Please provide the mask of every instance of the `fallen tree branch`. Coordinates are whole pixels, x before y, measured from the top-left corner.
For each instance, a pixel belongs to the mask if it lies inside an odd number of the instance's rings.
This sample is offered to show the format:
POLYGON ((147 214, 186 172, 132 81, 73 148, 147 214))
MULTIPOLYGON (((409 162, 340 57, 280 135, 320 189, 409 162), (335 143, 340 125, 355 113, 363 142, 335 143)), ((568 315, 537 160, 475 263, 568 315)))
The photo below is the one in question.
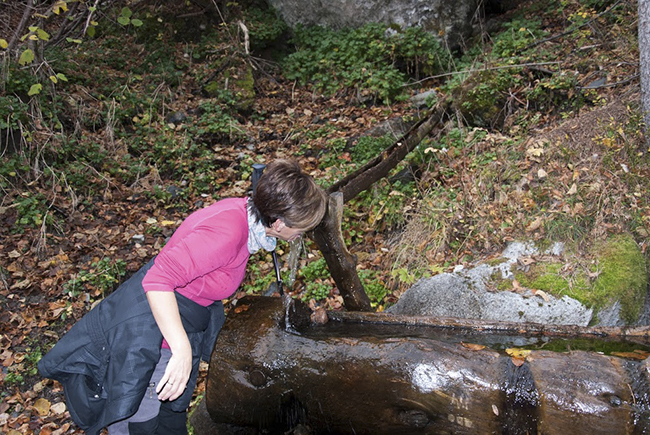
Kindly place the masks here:
POLYGON ((441 120, 449 107, 448 100, 443 100, 431 111, 429 115, 415 125, 378 156, 371 160, 362 167, 345 177, 328 188, 328 193, 343 192, 343 202, 347 202, 371 186, 375 182, 384 177, 404 159, 431 131, 441 120))
POLYGON ((11 39, 6 50, 7 52, 11 52, 19 40, 21 36, 19 36, 23 33, 33 9, 33 0, 28 0, 27 4, 25 7, 22 18, 11 39))
POLYGON ((448 100, 443 100, 425 117, 378 156, 367 163, 362 167, 331 186, 327 191, 330 195, 327 212, 321 223, 309 235, 316 243, 326 262, 329 270, 344 300, 345 307, 349 310, 356 311, 369 311, 373 309, 356 270, 357 259, 347 249, 341 231, 341 225, 343 210, 343 204, 370 187, 373 183, 386 176, 421 142, 442 119, 448 108, 448 100))
POLYGON ((566 31, 552 36, 536 42, 531 44, 527 46, 521 51, 525 51, 529 49, 533 48, 546 42, 549 42, 562 37, 568 35, 572 33, 576 30, 589 25, 596 20, 604 15, 608 14, 620 4, 622 0, 619 0, 606 10, 595 16, 591 19, 584 23, 574 28, 570 28, 566 31))
POLYGON ((505 65, 466 70, 454 71, 433 76, 430 76, 417 81, 408 83, 402 86, 405 87, 419 84, 428 80, 462 74, 473 74, 479 72, 499 70, 505 69, 518 68, 532 68, 544 66, 549 65, 557 65, 562 63, 558 61, 554 61, 552 62, 526 63, 521 64, 505 65))

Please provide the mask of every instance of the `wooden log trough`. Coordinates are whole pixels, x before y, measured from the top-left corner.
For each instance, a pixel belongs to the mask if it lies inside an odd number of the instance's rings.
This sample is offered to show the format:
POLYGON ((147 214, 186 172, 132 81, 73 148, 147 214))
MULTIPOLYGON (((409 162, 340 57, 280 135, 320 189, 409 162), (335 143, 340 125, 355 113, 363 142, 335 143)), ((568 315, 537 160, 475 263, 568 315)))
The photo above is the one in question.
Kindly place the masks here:
POLYGON ((191 419, 196 435, 236 433, 371 434, 650 434, 650 361, 643 358, 650 348, 650 329, 587 328, 423 318, 376 313, 329 312, 326 324, 311 324, 309 308, 298 302, 275 297, 248 297, 239 301, 236 312, 230 313, 218 339, 209 366, 205 398, 191 419), (524 356, 512 356, 512 347, 534 349, 524 356))

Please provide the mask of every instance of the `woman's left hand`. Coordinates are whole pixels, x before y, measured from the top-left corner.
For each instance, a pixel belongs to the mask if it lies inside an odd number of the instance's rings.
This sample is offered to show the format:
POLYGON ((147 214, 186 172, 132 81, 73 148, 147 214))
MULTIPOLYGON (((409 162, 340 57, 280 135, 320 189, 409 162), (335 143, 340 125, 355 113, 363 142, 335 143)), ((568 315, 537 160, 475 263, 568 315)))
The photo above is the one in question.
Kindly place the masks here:
POLYGON ((191 373, 192 365, 192 354, 190 345, 188 340, 186 349, 172 349, 172 355, 168 363, 164 374, 156 388, 159 400, 168 400, 173 401, 182 395, 186 388, 191 373))
POLYGON ((173 291, 149 291, 146 295, 156 322, 163 336, 171 349, 172 355, 168 363, 164 374, 156 388, 160 400, 174 400, 181 396, 187 386, 192 368, 192 352, 189 340, 183 327, 175 295, 173 291))

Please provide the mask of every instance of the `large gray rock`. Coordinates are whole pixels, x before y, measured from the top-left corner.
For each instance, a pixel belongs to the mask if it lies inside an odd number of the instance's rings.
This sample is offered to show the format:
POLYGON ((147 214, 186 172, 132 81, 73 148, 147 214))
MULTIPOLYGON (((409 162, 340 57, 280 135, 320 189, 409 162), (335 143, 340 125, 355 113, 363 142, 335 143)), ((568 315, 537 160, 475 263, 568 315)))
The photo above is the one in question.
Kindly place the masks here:
POLYGON ((334 0, 330 1, 314 0, 268 0, 290 27, 300 24, 308 26, 315 25, 336 29, 357 28, 369 23, 382 23, 390 25, 397 25, 403 28, 418 26, 432 33, 441 35, 450 48, 454 50, 462 46, 462 42, 472 34, 479 0, 433 0, 429 1, 411 0, 334 0))
MULTIPOLYGON (((397 303, 385 311, 396 314, 419 315, 513 322, 527 322, 549 324, 587 326, 593 317, 593 310, 586 307, 576 300, 568 297, 557 298, 549 295, 522 289, 518 291, 490 291, 489 284, 496 273, 505 279, 512 279, 512 267, 519 258, 538 253, 534 244, 517 242, 509 245, 502 254, 502 261, 494 265, 483 263, 467 270, 459 267, 452 273, 445 273, 421 280, 403 294, 397 303)), ((556 244, 547 251, 547 255, 559 255, 562 251, 562 245, 556 244)))

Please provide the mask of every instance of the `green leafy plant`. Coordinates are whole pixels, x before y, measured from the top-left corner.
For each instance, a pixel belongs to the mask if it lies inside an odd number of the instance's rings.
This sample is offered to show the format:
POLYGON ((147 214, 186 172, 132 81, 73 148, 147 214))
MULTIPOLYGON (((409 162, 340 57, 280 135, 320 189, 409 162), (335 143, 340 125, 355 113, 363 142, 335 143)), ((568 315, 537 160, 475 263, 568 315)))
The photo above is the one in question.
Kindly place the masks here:
POLYGON ((20 199, 16 201, 16 207, 18 218, 15 226, 12 231, 16 233, 23 233, 26 227, 38 227, 42 225, 44 220, 51 224, 53 220, 52 216, 47 211, 47 207, 44 196, 41 194, 37 194, 25 193, 20 199))
POLYGON ((133 17, 133 13, 131 9, 127 7, 122 8, 118 17, 117 18, 118 23, 122 25, 122 26, 126 26, 131 25, 135 27, 139 27, 143 25, 143 22, 139 19, 133 17))
POLYGON ((95 289, 95 295, 103 295, 113 290, 120 283, 121 279, 126 273, 126 262, 120 259, 113 261, 107 256, 97 261, 92 262, 88 270, 82 270, 72 279, 64 285, 64 291, 72 296, 78 295, 81 291, 95 289))
POLYGON ((324 258, 320 258, 309 263, 299 271, 299 276, 304 283, 305 281, 305 289, 301 296, 301 300, 306 301, 313 299, 317 301, 325 299, 328 297, 332 289, 329 279, 331 278, 326 262, 324 258))
POLYGON ((284 65, 287 77, 305 84, 310 83, 326 94, 331 94, 346 88, 355 90, 361 96, 372 96, 383 101, 390 101, 402 98, 403 85, 409 74, 432 73, 445 70, 449 57, 434 36, 420 29, 396 30, 380 24, 369 24, 359 29, 339 31, 334 31, 319 27, 300 28, 296 30, 294 40, 297 50, 286 58, 284 65))
POLYGON ((364 286, 365 291, 371 302, 371 306, 375 308, 381 304, 383 300, 390 291, 377 279, 378 273, 375 271, 362 269, 357 272, 364 286))

